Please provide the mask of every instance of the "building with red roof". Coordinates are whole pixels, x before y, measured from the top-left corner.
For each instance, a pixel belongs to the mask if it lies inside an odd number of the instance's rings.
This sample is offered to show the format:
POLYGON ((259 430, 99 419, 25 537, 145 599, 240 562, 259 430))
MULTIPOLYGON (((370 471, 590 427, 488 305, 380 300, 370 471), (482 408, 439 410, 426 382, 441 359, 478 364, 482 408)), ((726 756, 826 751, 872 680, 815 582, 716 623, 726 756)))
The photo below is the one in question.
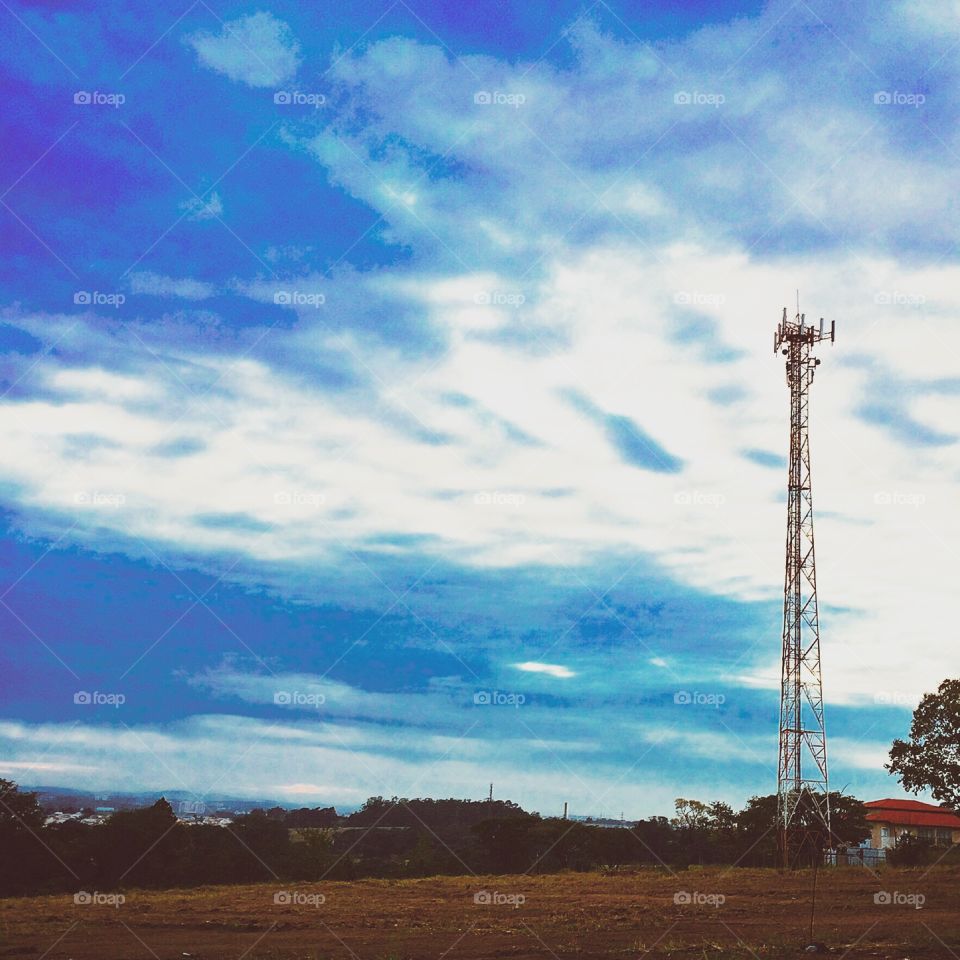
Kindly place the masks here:
POLYGON ((923 839, 939 846, 946 846, 960 842, 960 816, 950 809, 911 799, 882 799, 867 802, 868 813, 866 817, 871 826, 870 846, 877 849, 886 849, 895 847, 898 839, 905 834, 923 839))

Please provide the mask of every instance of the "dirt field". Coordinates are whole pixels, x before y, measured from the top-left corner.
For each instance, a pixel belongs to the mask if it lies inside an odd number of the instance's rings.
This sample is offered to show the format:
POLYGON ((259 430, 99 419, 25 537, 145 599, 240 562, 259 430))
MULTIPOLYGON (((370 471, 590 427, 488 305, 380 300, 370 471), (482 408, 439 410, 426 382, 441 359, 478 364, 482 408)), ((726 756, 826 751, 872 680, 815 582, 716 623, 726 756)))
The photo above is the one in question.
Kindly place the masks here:
MULTIPOLYGON (((811 874, 784 876, 772 871, 709 868, 610 875, 588 874, 438 878, 288 886, 260 885, 159 892, 123 890, 124 902, 77 902, 69 895, 0 901, 0 957, 54 960, 222 960, 324 960, 383 960, 508 958, 623 957, 763 958, 800 956, 809 918, 811 874)), ((885 870, 875 875, 859 868, 820 871, 816 935, 838 958, 960 958, 960 869, 885 870)))

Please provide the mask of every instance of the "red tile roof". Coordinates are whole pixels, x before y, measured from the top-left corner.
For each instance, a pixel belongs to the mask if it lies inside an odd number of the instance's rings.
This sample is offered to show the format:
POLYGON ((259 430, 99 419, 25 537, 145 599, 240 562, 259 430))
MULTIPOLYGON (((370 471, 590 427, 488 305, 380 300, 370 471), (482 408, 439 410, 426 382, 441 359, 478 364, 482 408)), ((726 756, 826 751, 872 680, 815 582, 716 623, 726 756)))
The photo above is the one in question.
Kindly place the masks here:
POLYGON ((866 817, 867 821, 889 823, 906 826, 923 826, 944 827, 960 831, 960 816, 950 810, 919 801, 907 799, 883 799, 865 803, 869 811, 866 817))

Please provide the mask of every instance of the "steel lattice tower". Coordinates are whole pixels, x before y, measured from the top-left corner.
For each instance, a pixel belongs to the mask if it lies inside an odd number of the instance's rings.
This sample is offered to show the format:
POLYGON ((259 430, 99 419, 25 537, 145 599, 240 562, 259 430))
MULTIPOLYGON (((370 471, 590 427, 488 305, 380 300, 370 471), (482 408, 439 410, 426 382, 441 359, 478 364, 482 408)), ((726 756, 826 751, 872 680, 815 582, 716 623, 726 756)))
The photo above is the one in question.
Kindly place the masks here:
POLYGON ((786 355, 786 377, 790 392, 790 439, 786 552, 784 594, 778 780, 778 828, 781 862, 786 869, 811 862, 831 841, 826 737, 823 706, 809 439, 809 389, 820 360, 811 356, 812 347, 823 340, 835 340, 835 322, 825 334, 822 318, 818 327, 808 326, 799 310, 793 321, 788 321, 786 308, 775 335, 774 352, 786 355))

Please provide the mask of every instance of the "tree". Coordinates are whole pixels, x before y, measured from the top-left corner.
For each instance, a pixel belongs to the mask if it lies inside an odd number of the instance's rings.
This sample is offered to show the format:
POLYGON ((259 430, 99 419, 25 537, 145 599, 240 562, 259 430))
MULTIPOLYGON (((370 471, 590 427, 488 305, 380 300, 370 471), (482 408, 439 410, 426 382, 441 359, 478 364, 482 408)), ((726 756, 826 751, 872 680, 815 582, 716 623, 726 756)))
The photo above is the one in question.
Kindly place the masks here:
POLYGON ((679 829, 706 830, 711 824, 711 814, 710 805, 696 800, 689 800, 682 798, 676 798, 675 803, 676 815, 672 824, 679 829))
POLYGON ((162 797, 148 808, 115 812, 97 835, 96 857, 100 868, 100 882, 115 886, 119 885, 157 887, 173 885, 182 874, 184 827, 180 826, 169 802, 162 797))
POLYGON ((895 848, 887 851, 886 859, 891 865, 899 867, 914 867, 926 865, 932 863, 937 852, 928 840, 907 834, 903 834, 897 840, 895 848))
POLYGON ((238 867, 240 879, 250 882, 266 881, 277 878, 284 874, 290 851, 289 829, 281 822, 271 817, 262 809, 256 809, 244 816, 238 817, 227 831, 242 850, 238 867))
POLYGON ((318 808, 302 808, 286 812, 285 821, 288 827, 298 828, 313 827, 334 827, 338 822, 339 818, 334 807, 318 808))
POLYGON ((834 845, 856 846, 870 836, 871 830, 866 818, 868 810, 859 799, 837 792, 830 792, 831 829, 834 845))
POLYGON ((44 825, 44 815, 35 793, 20 793, 16 782, 0 779, 0 828, 36 832, 44 825))
POLYGON ((311 881, 322 880, 333 863, 333 831, 325 828, 308 827, 293 831, 291 838, 289 860, 289 872, 293 879, 311 881))
POLYGON ((940 685, 936 693, 925 694, 914 712, 908 741, 897 739, 892 744, 886 769, 897 776, 905 789, 915 793, 928 788, 936 800, 952 807, 960 805, 960 679, 946 679, 940 685))
POLYGON ((721 800, 710 803, 679 798, 675 802, 676 817, 672 820, 677 848, 678 863, 706 863, 729 862, 735 852, 734 845, 736 820, 732 808, 721 800))
POLYGON ((713 829, 720 831, 729 831, 734 829, 736 825, 736 816, 732 808, 726 803, 720 801, 716 801, 709 804, 709 810, 710 824, 713 829))
MULTIPOLYGON (((735 816, 740 840, 740 853, 736 860, 745 866, 770 865, 776 862, 778 837, 778 795, 773 794, 761 797, 752 797, 745 808, 735 816)), ((870 827, 866 820, 868 810, 860 800, 832 790, 829 795, 832 839, 823 841, 835 846, 855 846, 870 835, 870 827)), ((819 824, 819 816, 809 802, 802 799, 798 807, 795 821, 800 828, 816 830, 819 824)))
POLYGON ((417 835, 416 843, 407 864, 407 873, 412 876, 428 876, 436 874, 441 860, 428 834, 422 832, 417 835))
POLYGON ((533 828, 541 819, 537 816, 525 814, 517 817, 481 821, 470 828, 478 840, 483 862, 482 868, 494 873, 519 873, 528 870, 535 861, 533 828))
POLYGON ((49 848, 41 837, 44 820, 44 814, 34 793, 20 793, 16 783, 0 778, 0 848, 3 852, 0 862, 0 895, 12 895, 25 893, 57 866, 49 848))

